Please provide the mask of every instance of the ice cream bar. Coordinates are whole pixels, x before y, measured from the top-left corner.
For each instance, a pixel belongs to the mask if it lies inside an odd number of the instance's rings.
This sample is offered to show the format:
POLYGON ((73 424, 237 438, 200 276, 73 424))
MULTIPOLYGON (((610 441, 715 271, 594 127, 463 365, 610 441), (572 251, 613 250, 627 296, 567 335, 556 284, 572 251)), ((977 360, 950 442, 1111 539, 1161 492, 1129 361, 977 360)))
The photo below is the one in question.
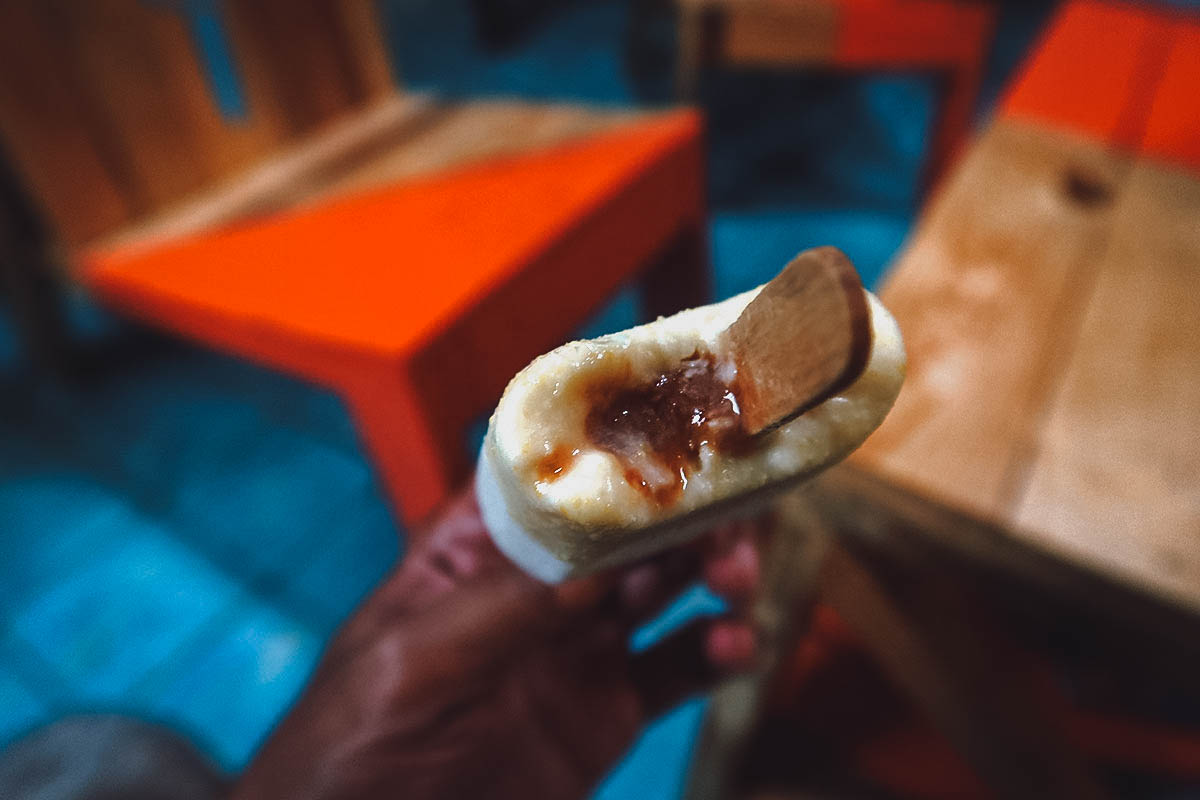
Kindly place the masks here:
POLYGON ((862 289, 846 257, 831 247, 802 252, 771 283, 725 300, 600 338, 568 343, 534 360, 511 380, 490 420, 476 472, 476 492, 485 523, 500 551, 541 581, 556 582, 626 563, 683 543, 725 519, 749 513, 778 492, 815 475, 848 455, 882 422, 898 394, 904 376, 905 354, 896 321, 874 296, 862 289))

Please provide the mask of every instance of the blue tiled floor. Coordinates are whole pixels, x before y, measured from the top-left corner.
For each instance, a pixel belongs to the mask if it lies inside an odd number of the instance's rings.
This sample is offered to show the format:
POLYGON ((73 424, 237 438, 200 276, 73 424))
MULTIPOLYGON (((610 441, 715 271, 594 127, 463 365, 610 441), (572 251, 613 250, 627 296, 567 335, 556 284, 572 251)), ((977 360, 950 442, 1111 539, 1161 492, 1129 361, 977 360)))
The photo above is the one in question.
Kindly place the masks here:
MULTIPOLYGON (((196 739, 225 770, 239 770, 299 690, 330 633, 400 554, 400 537, 341 403, 328 393, 241 362, 129 328, 77 299, 72 317, 105 356, 97 377, 68 389, 33 380, 18 356, 6 321, 0 316, 0 649, 0 746, 30 727, 71 711, 105 709, 133 712, 172 723, 196 739)), ((725 297, 767 279, 801 247, 839 243, 873 284, 900 245, 919 203, 916 182, 933 93, 920 77, 839 78, 820 76, 734 74, 714 77, 707 92, 712 105, 710 160, 711 240, 718 296, 725 297)), ((621 69, 624 5, 581 1, 559 11, 524 43, 500 55, 487 55, 472 43, 467 4, 463 2, 385 3, 387 25, 406 83, 452 95, 502 94, 631 105, 641 93, 621 69)), ((703 704, 696 700, 649 728, 632 754, 598 792, 604 799, 676 797, 703 704)), ((994 96, 1040 13, 1006 14, 985 95, 994 96)), ((592 334, 632 324, 634 303, 628 291, 584 328, 592 334)))

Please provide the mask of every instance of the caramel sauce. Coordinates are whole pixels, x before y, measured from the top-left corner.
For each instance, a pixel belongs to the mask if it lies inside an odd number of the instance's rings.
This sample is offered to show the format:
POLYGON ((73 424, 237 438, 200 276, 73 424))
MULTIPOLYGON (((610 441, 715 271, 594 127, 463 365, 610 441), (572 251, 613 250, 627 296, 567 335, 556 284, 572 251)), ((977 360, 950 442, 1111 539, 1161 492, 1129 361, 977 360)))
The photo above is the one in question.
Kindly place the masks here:
POLYGON ((699 467, 701 447, 707 444, 716 450, 742 455, 754 450, 755 440, 743 428, 735 388, 717 377, 713 355, 695 352, 674 369, 663 373, 652 384, 631 387, 614 382, 594 385, 588 391, 591 408, 585 420, 585 434, 593 445, 616 456, 623 464, 625 480, 662 506, 676 502, 687 484, 689 474, 699 467))
POLYGON ((579 453, 578 449, 569 449, 560 445, 538 462, 536 469, 537 478, 539 482, 552 482, 561 477, 568 468, 572 465, 579 453))

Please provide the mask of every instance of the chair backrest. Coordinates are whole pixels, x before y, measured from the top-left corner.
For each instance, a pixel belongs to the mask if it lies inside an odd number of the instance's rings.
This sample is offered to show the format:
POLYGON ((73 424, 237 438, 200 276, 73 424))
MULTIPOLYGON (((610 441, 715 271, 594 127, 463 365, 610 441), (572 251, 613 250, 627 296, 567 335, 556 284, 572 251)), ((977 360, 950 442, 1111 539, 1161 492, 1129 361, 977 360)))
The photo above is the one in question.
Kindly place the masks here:
POLYGON ((69 246, 91 241, 248 166, 297 137, 394 91, 392 74, 372 0, 10 0, 0 3, 0 139, 25 183, 69 246))

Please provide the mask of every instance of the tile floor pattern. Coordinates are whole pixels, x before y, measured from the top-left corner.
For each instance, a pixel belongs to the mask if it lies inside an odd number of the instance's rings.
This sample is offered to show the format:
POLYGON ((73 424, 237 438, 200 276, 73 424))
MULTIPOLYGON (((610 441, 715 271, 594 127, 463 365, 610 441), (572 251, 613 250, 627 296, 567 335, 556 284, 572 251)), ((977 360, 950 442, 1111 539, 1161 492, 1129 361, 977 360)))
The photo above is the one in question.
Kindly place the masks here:
MULTIPOLYGON (((401 539, 340 401, 329 393, 258 368, 127 326, 76 298, 72 306, 78 329, 106 356, 98 375, 78 386, 53 386, 31 379, 0 317, 0 746, 34 726, 74 711, 121 710, 168 722, 190 735, 227 771, 240 769, 300 689, 329 634, 401 553, 401 539)), ((833 242, 843 246, 873 284, 903 240, 919 201, 914 187, 933 89, 920 77, 845 78, 744 73, 715 77, 707 90, 717 110, 710 123, 711 240, 718 297, 728 296, 767 279, 800 248, 833 242)), ((556 14, 522 45, 498 55, 481 52, 472 42, 466 0, 459 3, 385 3, 388 27, 406 83, 455 95, 503 94, 629 104, 638 95, 620 68, 626 9, 621 4, 581 2, 556 14)), ((648 729, 632 753, 597 792, 604 799, 677 797, 704 702, 698 699, 648 729)), ((1006 17, 988 91, 992 95, 1034 27, 1029 14, 1006 17)), ((628 291, 585 328, 591 335, 634 322, 628 291)), ((713 604, 695 593, 674 609, 670 625, 713 604)))

